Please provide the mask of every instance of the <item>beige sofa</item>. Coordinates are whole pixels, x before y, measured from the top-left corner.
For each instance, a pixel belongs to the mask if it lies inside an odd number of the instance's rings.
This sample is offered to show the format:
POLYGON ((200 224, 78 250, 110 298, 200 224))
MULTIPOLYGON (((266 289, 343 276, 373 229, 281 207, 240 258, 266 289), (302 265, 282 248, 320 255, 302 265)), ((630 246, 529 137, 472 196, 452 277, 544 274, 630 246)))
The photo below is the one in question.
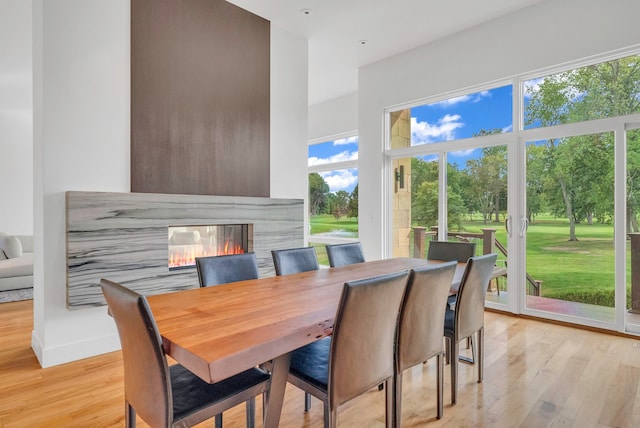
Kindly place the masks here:
POLYGON ((33 236, 15 235, 0 234, 0 291, 12 290, 33 287, 33 236))

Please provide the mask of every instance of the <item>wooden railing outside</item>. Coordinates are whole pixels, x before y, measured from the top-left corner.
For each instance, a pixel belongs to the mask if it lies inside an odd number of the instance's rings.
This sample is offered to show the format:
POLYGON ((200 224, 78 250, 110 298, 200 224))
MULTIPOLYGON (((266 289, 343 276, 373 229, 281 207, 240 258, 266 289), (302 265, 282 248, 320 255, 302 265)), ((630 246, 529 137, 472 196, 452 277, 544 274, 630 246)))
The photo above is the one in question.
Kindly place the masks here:
MULTIPOLYGON (((508 254, 506 248, 496 237, 496 228, 483 228, 481 233, 474 233, 450 231, 447 235, 461 241, 467 241, 473 239, 482 240, 482 254, 497 253, 501 253, 506 260, 508 254)), ((424 227, 417 226, 413 228, 414 234, 414 257, 426 257, 427 241, 437 239, 438 231, 438 227, 432 227, 428 230, 424 227)), ((527 295, 540 296, 542 281, 534 279, 527 271, 526 275, 527 285, 527 295)), ((638 285, 638 294, 640 302, 640 268, 639 266, 638 285)), ((640 234, 638 234, 638 244, 640 248, 640 234)))

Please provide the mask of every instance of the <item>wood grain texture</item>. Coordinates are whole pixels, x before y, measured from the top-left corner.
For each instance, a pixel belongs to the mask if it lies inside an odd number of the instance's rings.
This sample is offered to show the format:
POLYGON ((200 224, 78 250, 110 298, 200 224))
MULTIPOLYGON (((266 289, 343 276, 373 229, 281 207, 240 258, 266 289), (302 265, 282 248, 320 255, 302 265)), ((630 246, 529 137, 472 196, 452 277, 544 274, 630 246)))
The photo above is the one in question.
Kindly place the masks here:
POLYGON ((67 192, 67 272, 68 276, 67 305, 71 310, 105 304, 98 282, 103 278, 118 282, 145 295, 199 287, 195 268, 168 271, 168 226, 247 223, 253 225, 253 250, 256 254, 261 277, 275 275, 270 250, 303 246, 304 236, 304 209, 302 200, 219 196, 119 193, 103 192, 67 192))
POLYGON ((131 192, 270 197, 270 22, 223 0, 133 0, 131 7, 131 192))
POLYGON ((425 259, 398 258, 365 262, 337 268, 323 269, 296 274, 265 278, 165 294, 149 296, 149 304, 154 315, 167 353, 208 382, 216 382, 282 355, 330 334, 344 282, 387 274, 434 263, 425 259))
MULTIPOLYGON (((636 339, 615 336, 491 312, 485 314, 486 366, 484 383, 478 385, 473 366, 461 364, 458 405, 449 405, 449 376, 445 368, 445 401, 444 418, 435 420, 435 361, 409 369, 403 377, 403 427, 480 427, 531 428, 561 426, 577 428, 602 427, 640 427, 640 404, 638 372, 640 368, 640 348, 636 339)), ((32 300, 0 304, 0 395, 0 426, 8 428, 39 427, 105 427, 124 427, 124 390, 121 352, 115 352, 45 369, 40 368, 30 346, 33 319, 32 300)), ((384 393, 375 389, 339 408, 338 425, 342 427, 384 427, 384 393)), ((321 402, 314 400, 309 414, 303 411, 303 392, 295 387, 287 386, 280 426, 284 428, 321 428, 323 419, 321 402)), ((224 426, 228 428, 244 427, 244 406, 240 405, 224 413, 224 426)), ((256 401, 258 422, 262 414, 261 400, 256 401)), ((208 421, 197 426, 210 428, 214 422, 208 421)), ((139 417, 138 427, 149 427, 139 417)))

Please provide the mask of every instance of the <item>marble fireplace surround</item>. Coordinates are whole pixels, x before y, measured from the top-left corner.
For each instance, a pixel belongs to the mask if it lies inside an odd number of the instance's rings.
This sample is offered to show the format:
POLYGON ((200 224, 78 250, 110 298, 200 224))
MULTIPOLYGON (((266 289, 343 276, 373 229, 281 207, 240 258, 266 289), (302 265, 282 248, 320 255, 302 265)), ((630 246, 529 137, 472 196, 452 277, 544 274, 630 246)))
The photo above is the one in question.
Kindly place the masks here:
POLYGON ((277 199, 271 198, 138 193, 86 192, 70 191, 66 193, 67 243, 66 247, 67 265, 67 306, 70 310, 106 305, 99 285, 100 279, 105 278, 122 284, 145 295, 198 287, 198 280, 195 267, 168 271, 168 226, 248 223, 253 225, 253 250, 256 254, 261 278, 275 275, 270 250, 298 247, 304 244, 304 207, 302 199, 277 199))

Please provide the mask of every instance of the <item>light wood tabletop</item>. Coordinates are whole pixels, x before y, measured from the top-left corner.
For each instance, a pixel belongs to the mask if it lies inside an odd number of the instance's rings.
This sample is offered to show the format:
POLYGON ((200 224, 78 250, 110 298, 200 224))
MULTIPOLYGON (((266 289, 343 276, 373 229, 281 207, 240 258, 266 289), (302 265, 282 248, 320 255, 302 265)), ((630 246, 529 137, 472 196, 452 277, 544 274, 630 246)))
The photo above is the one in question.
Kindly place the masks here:
MULTIPOLYGON (((268 361, 273 361, 272 380, 267 409, 265 409, 265 427, 277 426, 285 389, 291 351, 331 334, 338 303, 344 282, 420 267, 442 262, 411 258, 392 258, 296 274, 258 279, 150 296, 148 300, 162 338, 166 353, 207 382, 214 383, 268 361)), ((452 293, 456 289, 465 266, 464 262, 457 267, 452 293)))

